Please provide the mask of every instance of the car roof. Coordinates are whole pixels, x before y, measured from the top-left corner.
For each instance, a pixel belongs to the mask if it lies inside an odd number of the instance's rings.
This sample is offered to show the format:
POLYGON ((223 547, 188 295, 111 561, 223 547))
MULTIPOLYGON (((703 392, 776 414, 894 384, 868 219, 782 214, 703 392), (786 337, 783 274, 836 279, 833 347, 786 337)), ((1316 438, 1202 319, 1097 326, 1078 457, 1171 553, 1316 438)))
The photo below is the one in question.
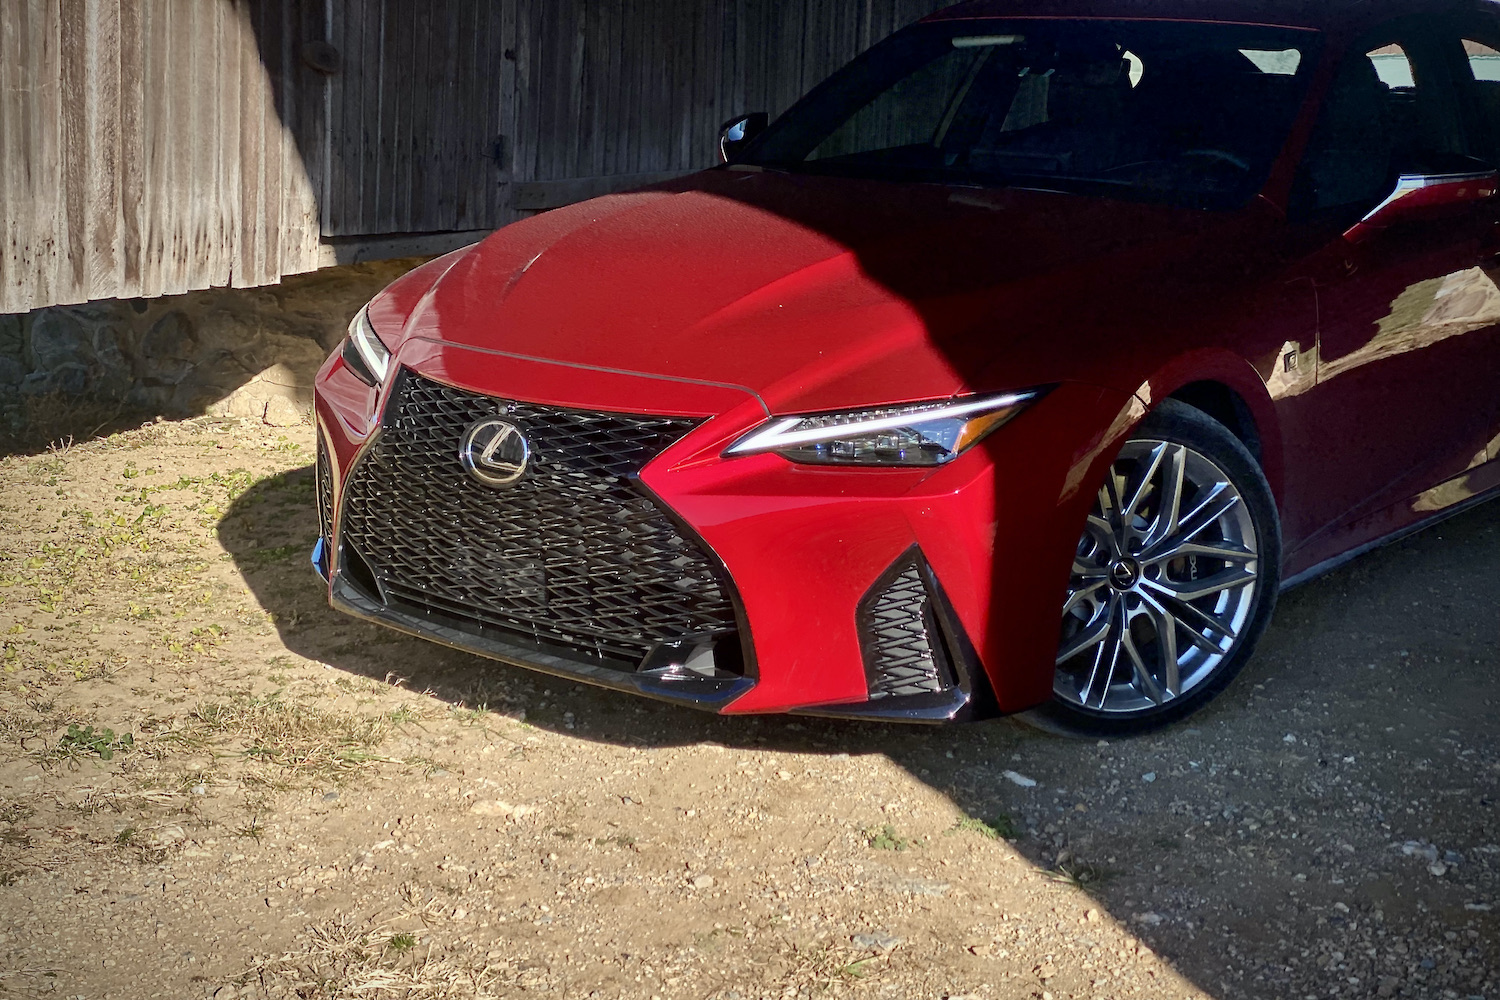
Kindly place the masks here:
POLYGON ((944 9, 924 20, 928 22, 1005 17, 1131 19, 1205 21, 1327 30, 1358 30, 1400 15, 1438 14, 1477 9, 1500 10, 1500 5, 1492 0, 974 0, 944 9))

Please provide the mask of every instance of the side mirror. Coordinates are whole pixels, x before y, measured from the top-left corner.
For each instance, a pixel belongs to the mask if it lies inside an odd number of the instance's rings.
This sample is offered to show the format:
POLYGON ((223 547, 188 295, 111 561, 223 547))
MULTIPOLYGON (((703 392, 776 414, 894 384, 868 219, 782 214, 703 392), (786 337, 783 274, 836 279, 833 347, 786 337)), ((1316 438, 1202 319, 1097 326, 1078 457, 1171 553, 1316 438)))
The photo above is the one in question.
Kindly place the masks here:
POLYGON ((1354 243, 1364 242, 1399 224, 1440 220, 1461 215, 1471 206, 1495 198, 1500 189, 1500 170, 1486 168, 1457 173, 1402 173, 1393 193, 1345 233, 1345 238, 1354 243))
POLYGON ((769 126, 769 115, 763 111, 737 117, 722 124, 719 145, 719 155, 721 163, 729 163, 758 136, 769 126))

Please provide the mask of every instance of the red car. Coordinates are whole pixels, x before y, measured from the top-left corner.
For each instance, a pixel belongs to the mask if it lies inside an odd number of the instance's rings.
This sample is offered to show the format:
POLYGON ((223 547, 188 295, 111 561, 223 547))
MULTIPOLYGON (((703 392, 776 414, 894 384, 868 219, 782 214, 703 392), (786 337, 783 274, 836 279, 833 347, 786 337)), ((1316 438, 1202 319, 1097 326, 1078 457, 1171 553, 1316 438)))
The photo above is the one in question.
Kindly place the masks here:
POLYGON ((1072 732, 1136 732, 1179 719, 1222 691, 1250 656, 1282 589, 1500 490, 1500 201, 1500 14, 1492 3, 1299 3, 1022 0, 952 7, 872 48, 773 123, 751 114, 725 127, 721 167, 637 193, 609 196, 522 221, 406 275, 368 305, 317 379, 321 539, 313 557, 337 609, 445 644, 555 674, 729 714, 782 712, 933 722, 1036 709, 1072 732))

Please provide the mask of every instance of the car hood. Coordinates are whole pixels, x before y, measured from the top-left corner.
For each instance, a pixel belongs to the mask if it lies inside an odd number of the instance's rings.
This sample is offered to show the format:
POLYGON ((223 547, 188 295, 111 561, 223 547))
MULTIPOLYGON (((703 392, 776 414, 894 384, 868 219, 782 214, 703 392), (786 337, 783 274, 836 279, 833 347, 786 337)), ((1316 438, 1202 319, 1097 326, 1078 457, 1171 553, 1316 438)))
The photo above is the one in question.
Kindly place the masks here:
POLYGON ((879 182, 730 169, 711 171, 656 189, 601 198, 512 224, 457 258, 409 309, 371 307, 377 330, 399 317, 404 335, 555 362, 743 387, 777 412, 837 409, 1077 379, 1111 383, 1130 379, 1100 348, 1133 316, 1160 315, 1188 289, 1203 291, 1204 246, 1223 245, 1225 227, 1243 226, 1243 217, 1029 190, 988 190, 879 182))

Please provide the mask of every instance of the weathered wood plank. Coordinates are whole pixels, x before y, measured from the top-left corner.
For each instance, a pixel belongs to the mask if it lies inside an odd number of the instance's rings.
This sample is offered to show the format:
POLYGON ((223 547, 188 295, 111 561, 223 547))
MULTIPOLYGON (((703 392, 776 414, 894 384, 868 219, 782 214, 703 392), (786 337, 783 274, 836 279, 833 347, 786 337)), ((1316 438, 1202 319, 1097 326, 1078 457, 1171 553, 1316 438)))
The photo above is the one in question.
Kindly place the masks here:
POLYGON ((485 218, 486 225, 502 225, 513 217, 510 201, 517 153, 519 118, 518 102, 520 85, 517 64, 517 0, 500 0, 499 17, 491 24, 498 28, 497 52, 498 64, 498 91, 494 97, 498 111, 497 118, 498 160, 496 164, 496 182, 488 186, 488 212, 485 218))
POLYGON ((119 134, 120 111, 119 72, 119 0, 88 0, 83 7, 81 81, 83 100, 81 110, 85 154, 82 160, 85 293, 88 298, 105 298, 119 291, 123 274, 123 257, 120 242, 121 220, 119 134))
POLYGON ((141 3, 123 2, 119 8, 119 114, 120 286, 104 293, 111 296, 138 295, 141 290, 141 263, 143 231, 143 199, 145 186, 142 108, 145 97, 143 85, 143 13, 141 3))
POLYGON ((87 37, 89 26, 85 0, 63 0, 61 8, 62 79, 62 171, 61 184, 63 225, 70 236, 59 282, 72 302, 88 297, 87 253, 88 249, 88 157, 89 153, 87 111, 87 37))
POLYGON ((0 248, 0 312, 21 311, 36 301, 77 301, 80 293, 64 281, 69 231, 62 215, 61 12, 58 0, 30 0, 6 11, 6 30, 0 30, 0 78, 5 88, 0 97, 0 141, 5 144, 0 156, 0 224, 5 242, 0 248))

